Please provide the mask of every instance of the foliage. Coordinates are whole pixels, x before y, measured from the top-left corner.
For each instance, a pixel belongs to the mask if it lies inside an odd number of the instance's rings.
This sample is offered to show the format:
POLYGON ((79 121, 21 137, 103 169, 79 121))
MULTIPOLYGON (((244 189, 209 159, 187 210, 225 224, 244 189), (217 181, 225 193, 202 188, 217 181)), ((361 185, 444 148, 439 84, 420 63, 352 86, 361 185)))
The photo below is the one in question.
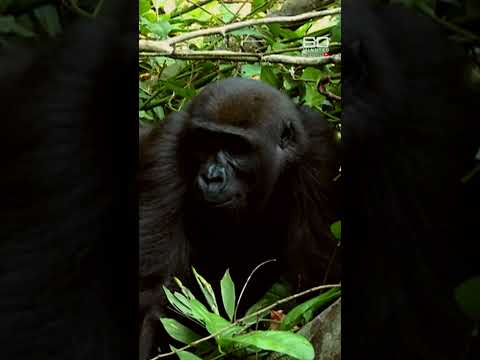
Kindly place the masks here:
MULTIPOLYGON (((310 66, 234 60, 218 58, 197 60, 178 59, 141 52, 140 63, 139 101, 140 105, 139 117, 142 124, 162 120, 168 113, 178 110, 207 83, 231 76, 238 76, 262 80, 286 92, 295 102, 308 105, 326 114, 329 119, 338 123, 341 109, 340 101, 331 100, 316 89, 321 78, 332 77, 325 90, 337 95, 341 93, 340 64, 329 64, 318 66, 310 66)), ((301 56, 318 56, 322 53, 314 53, 302 46, 303 38, 324 36, 324 43, 331 42, 328 51, 332 54, 339 53, 341 32, 339 15, 331 15, 304 22, 292 28, 291 24, 276 23, 251 26, 228 32, 225 36, 213 35, 198 37, 177 45, 178 49, 197 51, 229 50, 239 53, 275 54, 301 56)), ((204 4, 196 8, 191 6, 191 2, 182 0, 140 0, 140 20, 139 29, 141 38, 159 40, 169 38, 201 29, 205 29, 251 19, 260 19, 279 9, 282 2, 274 1, 254 1, 242 3, 227 3, 220 1, 199 2, 204 4)), ((326 5, 325 9, 339 8, 339 0, 326 5)))
MULTIPOLYGON (((220 283, 223 305, 229 321, 221 315, 217 301, 211 285, 193 268, 193 272, 207 305, 200 302, 189 289, 184 286, 179 279, 175 279, 180 291, 173 292, 164 287, 164 291, 169 302, 177 312, 198 324, 206 330, 210 336, 203 338, 188 327, 171 318, 164 318, 160 319, 167 333, 175 340, 188 346, 180 348, 171 346, 171 350, 177 353, 180 359, 211 359, 222 354, 242 358, 247 358, 251 355, 261 355, 270 351, 285 354, 297 359, 314 359, 313 347, 306 338, 292 331, 300 326, 313 319, 314 315, 341 295, 340 290, 336 288, 331 289, 295 307, 277 324, 269 317, 270 312, 260 309, 256 314, 250 309, 244 318, 234 321, 233 316, 236 306, 235 285, 227 270, 220 283), (215 344, 209 342, 213 337, 215 344)), ((274 304, 276 300, 270 297, 270 301, 260 300, 263 306, 274 304)), ((274 287, 285 295, 285 288, 277 283, 274 287)))

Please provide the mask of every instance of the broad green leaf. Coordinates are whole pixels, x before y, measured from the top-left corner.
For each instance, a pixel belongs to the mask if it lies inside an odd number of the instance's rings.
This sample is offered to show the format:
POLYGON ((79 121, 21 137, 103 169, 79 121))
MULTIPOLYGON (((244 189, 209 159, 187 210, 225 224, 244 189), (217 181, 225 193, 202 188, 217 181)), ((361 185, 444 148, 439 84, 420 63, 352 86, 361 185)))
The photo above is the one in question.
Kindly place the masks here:
POLYGON ((207 330, 211 334, 215 334, 219 332, 221 333, 217 335, 216 334, 215 338, 218 345, 228 351, 231 346, 233 346, 231 339, 231 337, 238 333, 243 329, 239 325, 233 326, 229 321, 214 313, 207 310, 205 306, 196 300, 191 300, 192 308, 195 313, 201 314, 204 324, 207 330))
POLYGON ((190 308, 195 318, 202 322, 204 325, 209 319, 209 314, 214 314, 210 312, 209 312, 207 308, 202 303, 195 299, 191 299, 190 302, 190 308))
POLYGON ((230 320, 232 321, 234 316, 235 308, 236 297, 235 290, 235 285, 229 273, 228 268, 221 280, 221 292, 223 305, 226 312, 230 320))
POLYGON ((232 341, 243 345, 254 346, 260 349, 272 351, 288 355, 301 360, 313 360, 315 355, 313 346, 311 344, 306 338, 300 335, 286 331, 254 331, 244 335, 237 336, 232 338, 232 341))
POLYGON ((340 288, 333 288, 321 294, 316 297, 298 305, 288 312, 288 313, 282 320, 280 326, 281 330, 291 329, 303 319, 307 322, 311 320, 318 309, 333 300, 340 296, 340 288))
MULTIPOLYGON (((230 326, 231 324, 229 321, 216 314, 212 313, 209 313, 206 318, 206 327, 210 334, 213 334, 217 332, 230 326)), ((230 330, 226 330, 221 336, 225 336, 226 334, 230 334, 231 332, 230 330)))
POLYGON ((198 334, 193 331, 176 320, 169 318, 159 318, 162 324, 169 335, 174 339, 185 344, 189 344, 201 338, 198 334))
POLYGON ((317 81, 322 77, 323 73, 321 70, 312 67, 308 67, 304 69, 300 79, 306 81, 317 81))

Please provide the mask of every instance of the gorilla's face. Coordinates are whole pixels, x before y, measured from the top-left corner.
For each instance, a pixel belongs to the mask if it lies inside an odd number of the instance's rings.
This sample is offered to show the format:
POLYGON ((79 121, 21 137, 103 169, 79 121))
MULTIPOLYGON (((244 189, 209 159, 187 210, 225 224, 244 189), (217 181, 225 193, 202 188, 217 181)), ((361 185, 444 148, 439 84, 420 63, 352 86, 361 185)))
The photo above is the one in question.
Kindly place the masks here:
POLYGON ((241 79, 229 79, 208 85, 192 102, 187 109, 183 134, 182 151, 185 157, 184 166, 195 198, 205 210, 232 212, 236 215, 243 214, 258 214, 266 206, 275 187, 287 167, 292 165, 302 152, 306 141, 298 109, 290 99, 278 91, 258 81, 241 79))

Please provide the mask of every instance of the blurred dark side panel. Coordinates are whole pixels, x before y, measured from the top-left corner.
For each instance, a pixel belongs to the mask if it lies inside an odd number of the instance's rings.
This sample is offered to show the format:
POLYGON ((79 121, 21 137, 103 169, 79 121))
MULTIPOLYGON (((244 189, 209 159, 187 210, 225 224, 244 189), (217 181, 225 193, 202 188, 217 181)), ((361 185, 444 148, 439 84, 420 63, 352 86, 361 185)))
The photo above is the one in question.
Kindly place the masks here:
MULTIPOLYGON (((475 244, 478 240, 479 188, 478 159, 474 159, 480 144, 479 84, 473 73, 479 69, 470 50, 479 45, 478 39, 448 29, 420 11, 378 1, 344 0, 342 4, 342 54, 343 106, 342 135, 344 154, 342 173, 344 188, 343 208, 344 212, 343 229, 344 254, 342 326, 342 355, 347 359, 427 359, 450 360, 479 358, 478 337, 473 336, 475 318, 459 305, 455 290, 461 283, 480 274, 480 263, 475 244)), ((478 293, 467 295, 472 299, 478 299, 478 293)))
MULTIPOLYGON (((39 33, 35 36, 17 38, 3 29, 0 50, 0 194, 0 339, 1 357, 7 359, 36 359, 115 360, 136 358, 137 347, 137 208, 135 186, 138 129, 137 124, 137 1, 104 1, 104 7, 96 19, 85 16, 60 16, 61 32, 39 33)), ((23 1, 3 6, 2 19, 13 24, 20 16, 30 14, 33 9, 49 2, 23 1)), ((59 2, 50 2, 51 8, 41 10, 54 16, 64 10, 59 2)))

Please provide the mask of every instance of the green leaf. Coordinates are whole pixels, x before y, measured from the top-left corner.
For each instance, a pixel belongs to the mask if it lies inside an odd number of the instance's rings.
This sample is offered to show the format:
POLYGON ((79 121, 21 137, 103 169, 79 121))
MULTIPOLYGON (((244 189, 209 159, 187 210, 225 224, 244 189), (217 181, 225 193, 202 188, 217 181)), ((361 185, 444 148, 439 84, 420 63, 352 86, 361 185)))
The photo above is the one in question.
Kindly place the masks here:
POLYGON ((176 351, 176 353, 178 356, 180 360, 201 360, 203 359, 194 354, 190 352, 184 350, 180 351, 174 347, 173 346, 169 346, 172 351, 176 351))
POLYGON ((149 10, 141 15, 140 21, 141 25, 146 26, 144 27, 148 28, 154 24, 157 20, 157 13, 152 9, 149 10))
POLYGON ((288 312, 288 313, 282 320, 280 326, 281 330, 291 329, 303 319, 307 322, 310 321, 318 310, 320 308, 326 304, 339 297, 341 292, 339 288, 333 288, 321 294, 316 297, 298 305, 288 312))
POLYGON ((165 114, 164 110, 162 106, 155 106, 157 107, 153 108, 153 111, 157 117, 158 120, 163 120, 165 118, 165 114))
POLYGON ((338 22, 332 30, 331 33, 331 37, 330 41, 333 42, 341 42, 341 32, 342 34, 341 27, 341 16, 339 16, 339 20, 338 22))
POLYGON ((275 69, 274 67, 265 65, 261 67, 261 75, 260 77, 263 81, 276 88, 279 88, 280 84, 278 79, 275 73, 275 69))
POLYGON ((167 299, 170 303, 172 305, 179 311, 183 314, 184 314, 190 317, 194 317, 194 314, 188 302, 185 302, 183 298, 182 298, 178 296, 183 294, 177 293, 173 294, 169 289, 164 286, 163 287, 164 291, 166 295, 167 299))
POLYGON ((332 233, 337 240, 340 240, 341 238, 341 220, 337 221, 332 224, 331 223, 330 229, 332 233))
POLYGON ((142 15, 150 10, 150 0, 139 0, 139 14, 142 15))
POLYGON ((193 299, 195 299, 195 297, 191 291, 186 287, 183 284, 178 278, 174 277, 174 280, 179 287, 185 297, 190 300, 193 299))
POLYGON ((204 324, 208 321, 210 312, 208 310, 202 303, 195 299, 191 299, 190 302, 190 308, 192 312, 194 318, 200 321, 204 324))
POLYGON ((324 73, 320 70, 312 67, 308 67, 304 69, 300 79, 306 81, 313 81, 317 82, 322 76, 323 74, 324 73))
POLYGON ((252 331, 254 332, 232 338, 232 341, 243 345, 254 346, 260 349, 272 351, 288 355, 301 360, 313 360, 315 355, 313 346, 311 344, 306 338, 298 334, 285 331, 252 331))
POLYGON ((169 335, 174 339, 185 344, 189 344, 201 338, 198 334, 193 331, 176 320, 169 318, 159 318, 162 324, 169 335))
POLYGON ((480 320, 480 276, 475 276, 465 281, 458 286, 455 290, 455 298, 458 304, 464 313, 470 318, 477 321, 480 320))
MULTIPOLYGON (((231 324, 230 322, 218 315, 213 313, 209 313, 206 317, 206 327, 210 334, 213 334, 221 330, 230 326, 231 324)), ((231 333, 230 330, 226 330, 222 335, 229 334, 231 333)))
POLYGON ((13 34, 29 38, 36 36, 34 35, 36 34, 29 29, 17 23, 14 17, 12 16, 0 16, 0 34, 13 34))
POLYGON ((188 99, 192 97, 196 94, 195 91, 190 88, 186 88, 184 84, 180 84, 180 82, 176 81, 169 80, 164 82, 165 87, 175 92, 175 94, 179 95, 181 97, 186 98, 188 99))
POLYGON ((155 35, 156 38, 161 39, 165 39, 173 28, 169 21, 161 18, 157 19, 156 13, 152 10, 143 15, 140 20, 140 24, 143 32, 147 31, 150 36, 155 35))
POLYGON ((180 74, 183 68, 180 64, 175 62, 175 63, 168 64, 168 65, 163 68, 160 79, 165 80, 170 79, 168 78, 173 78, 180 74))
POLYGON ((202 291, 208 304, 213 312, 218 315, 219 315, 218 305, 216 299, 215 294, 211 285, 207 282, 205 278, 204 278, 192 267, 193 272, 198 284, 202 291))
POLYGON ((235 290, 235 285, 229 273, 228 268, 221 280, 221 292, 223 305, 226 312, 230 320, 232 321, 234 316, 235 308, 236 297, 235 290))
POLYGON ((54 5, 46 4, 48 5, 41 6, 34 9, 34 14, 38 21, 48 34, 53 37, 61 33, 61 28, 60 21, 56 7, 54 5))
POLYGON ((260 76, 261 72, 261 66, 258 64, 246 64, 241 67, 241 73, 242 77, 247 78, 252 78, 260 76))
POLYGON ((305 89, 306 87, 305 104, 308 106, 313 108, 318 107, 320 107, 323 103, 325 99, 324 95, 319 93, 315 86, 307 84, 306 85, 305 89))

